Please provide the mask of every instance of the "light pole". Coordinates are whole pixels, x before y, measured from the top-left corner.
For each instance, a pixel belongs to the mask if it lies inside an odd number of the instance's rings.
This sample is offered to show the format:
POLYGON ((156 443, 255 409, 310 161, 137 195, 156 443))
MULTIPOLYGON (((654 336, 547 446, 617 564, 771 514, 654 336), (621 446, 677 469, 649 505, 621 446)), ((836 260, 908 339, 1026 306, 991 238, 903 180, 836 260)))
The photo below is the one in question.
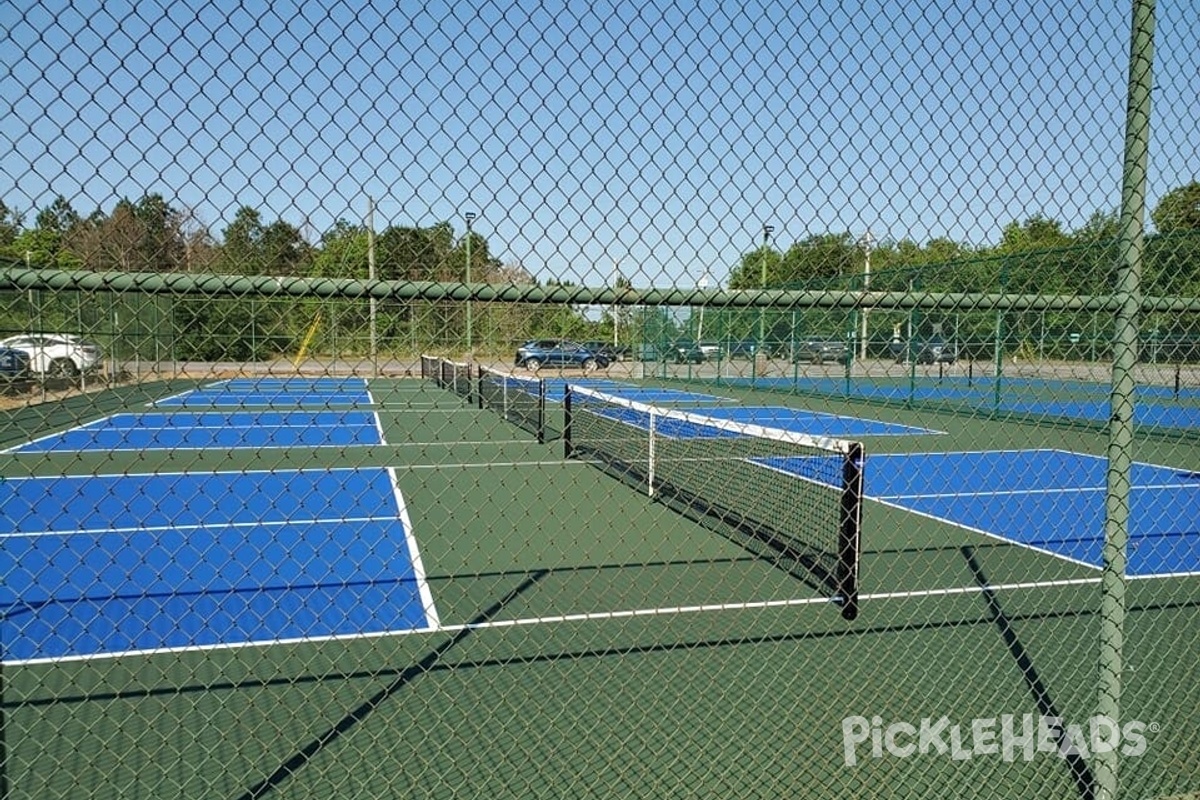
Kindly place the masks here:
MULTIPOLYGON (((768 224, 764 224, 763 229, 763 240, 761 258, 760 289, 765 291, 767 284, 767 249, 769 245, 770 236, 774 229, 774 227, 768 224)), ((766 311, 765 307, 760 307, 760 312, 758 346, 760 352, 765 351, 765 317, 766 311)))
MULTIPOLYGON (((471 270, 471 249, 472 223, 477 215, 472 211, 468 211, 463 214, 466 222, 465 257, 465 282, 468 286, 468 291, 472 279, 471 270)), ((466 345, 468 357, 473 353, 472 304, 469 295, 466 304, 466 345)))
MULTIPOLYGON (((613 341, 614 353, 618 347, 618 330, 619 326, 618 307, 615 298, 611 308, 611 315, 613 327, 613 341)), ((612 286, 615 293, 619 288, 620 281, 619 264, 615 259, 613 262, 613 273, 612 286)))
MULTIPOLYGON (((868 228, 861 240, 864 251, 864 270, 863 289, 864 295, 869 291, 870 275, 870 259, 873 242, 872 232, 868 228)), ((864 304, 861 314, 861 357, 864 361, 867 357, 868 343, 868 307, 864 304)))
MULTIPOLYGON (((376 266, 376 255, 374 229, 374 199, 368 195, 367 226, 368 252, 368 280, 373 283, 377 277, 376 266)), ((369 357, 373 368, 378 374, 377 308, 377 302, 373 292, 369 299, 369 357)))

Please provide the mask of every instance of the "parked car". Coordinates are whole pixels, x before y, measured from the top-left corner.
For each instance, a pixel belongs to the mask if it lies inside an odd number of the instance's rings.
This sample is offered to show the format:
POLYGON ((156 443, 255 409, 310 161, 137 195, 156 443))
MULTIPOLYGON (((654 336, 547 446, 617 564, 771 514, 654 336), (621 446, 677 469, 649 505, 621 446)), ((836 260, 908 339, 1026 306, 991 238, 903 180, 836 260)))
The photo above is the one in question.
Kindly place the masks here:
POLYGON ((916 351, 915 358, 917 364, 933 364, 937 363, 952 364, 957 360, 957 348, 953 343, 949 343, 939 340, 932 340, 921 343, 916 351))
POLYGON ((793 354, 793 362, 807 362, 818 365, 828 362, 847 364, 851 357, 850 349, 846 342, 841 340, 819 340, 813 339, 798 343, 793 354))
POLYGON ((660 360, 660 352, 658 346, 651 344, 641 344, 634 350, 634 356, 638 361, 647 362, 651 362, 660 360))
POLYGON ((101 348, 94 343, 69 334, 24 334, 0 340, 0 346, 23 351, 29 355, 29 367, 32 372, 49 377, 69 377, 96 370, 101 366, 103 355, 101 348))
POLYGON ((582 368, 586 373, 599 368, 607 368, 611 363, 609 358, 603 354, 595 352, 579 343, 567 340, 550 340, 544 339, 530 341, 518 348, 515 359, 516 366, 534 371, 538 370, 543 366, 570 367, 582 368))
POLYGON ((728 342, 726 356, 730 359, 750 359, 754 358, 757 348, 757 342, 746 340, 728 342))
POLYGON ((694 364, 698 364, 703 363, 706 359, 705 353, 699 344, 692 342, 677 342, 674 347, 674 359, 676 363, 681 364, 689 363, 694 364))
POLYGON ((0 346, 0 382, 5 386, 27 380, 30 376, 30 359, 28 353, 22 350, 0 346))
POLYGON ((609 342, 597 341, 588 341, 583 343, 583 346, 596 354, 601 355, 608 359, 611 364, 620 361, 622 358, 624 348, 621 348, 609 342))

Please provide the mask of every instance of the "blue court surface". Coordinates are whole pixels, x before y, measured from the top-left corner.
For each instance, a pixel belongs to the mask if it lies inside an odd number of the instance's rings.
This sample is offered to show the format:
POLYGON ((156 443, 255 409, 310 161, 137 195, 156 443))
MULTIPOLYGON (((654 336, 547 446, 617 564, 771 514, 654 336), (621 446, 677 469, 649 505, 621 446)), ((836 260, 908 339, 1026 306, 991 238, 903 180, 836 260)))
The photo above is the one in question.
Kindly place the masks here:
POLYGON ((608 379, 572 378, 547 378, 543 380, 547 401, 561 403, 564 399, 567 386, 579 386, 601 392, 615 392, 639 388, 631 384, 624 383, 608 379))
POLYGON ((139 651, 301 640, 436 628, 437 618, 404 504, 390 470, 376 468, 192 474, 25 478, 0 481, 0 573, 8 577, 0 592, 3 615, 2 643, 4 661, 23 661, 139 651))
POLYGON ((283 408, 361 406, 373 403, 364 378, 345 379, 263 378, 223 381, 157 401, 153 405, 161 407, 199 407, 204 408, 235 407, 241 408, 254 407, 283 408))
MULTIPOLYGON (((1106 393, 1109 389, 1103 385, 1078 382, 1004 378, 998 387, 992 378, 947 377, 932 383, 926 377, 915 383, 876 382, 857 378, 849 382, 844 378, 799 376, 725 379, 729 384, 785 391, 797 390, 825 395, 895 402, 951 403, 966 406, 987 413, 1009 413, 1079 420, 1090 422, 1104 422, 1111 417, 1111 409, 1106 393)), ((1141 427, 1164 429, 1200 429, 1200 392, 1184 389, 1177 395, 1169 387, 1143 386, 1137 389, 1138 402, 1134 410, 1134 422, 1141 427)))
MULTIPOLYGON (((1055 450, 868 455, 866 470, 866 491, 869 498, 1081 564, 1100 568, 1105 515, 1106 458, 1055 450)), ((1127 575, 1137 577, 1200 573, 1200 472, 1138 463, 1133 467, 1127 575)))
POLYGON ((223 448, 318 447, 382 444, 383 440, 377 416, 373 412, 350 410, 306 411, 245 410, 229 412, 225 411, 119 414, 18 446, 5 452, 89 451, 223 448))
MULTIPOLYGON (((1052 417, 1061 417, 1098 422, 1107 421, 1111 416, 1111 406, 1109 400, 1027 401, 1008 400, 1001 403, 998 409, 1009 412, 1052 417)), ((1200 429, 1200 407, 1156 404, 1141 402, 1135 406, 1133 416, 1135 424, 1142 427, 1180 429, 1200 429)))

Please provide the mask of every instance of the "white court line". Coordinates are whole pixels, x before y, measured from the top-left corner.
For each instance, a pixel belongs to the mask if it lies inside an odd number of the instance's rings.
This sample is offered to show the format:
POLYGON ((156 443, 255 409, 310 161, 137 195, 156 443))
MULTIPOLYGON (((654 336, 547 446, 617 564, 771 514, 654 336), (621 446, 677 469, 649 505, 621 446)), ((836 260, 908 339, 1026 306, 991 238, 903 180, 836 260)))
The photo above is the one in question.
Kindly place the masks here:
POLYGON ((428 582, 408 510, 399 486, 394 468, 387 469, 402 526, 410 559, 423 609, 430 629, 439 629, 439 616, 434 601, 431 588, 428 582))
MULTIPOLYGON (((903 504, 903 500, 938 499, 950 499, 991 496, 995 497, 1076 493, 1089 494, 1108 492, 1105 486, 1069 486, 1057 488, 998 489, 984 491, 970 491, 901 495, 867 495, 866 499, 876 501, 886 506, 960 528, 1006 544, 1014 545, 1094 570, 1102 570, 1103 566, 1067 556, 1049 549, 1020 541, 983 529, 964 524, 953 519, 914 509, 903 504)), ((1106 457, 1059 448, 1033 448, 990 451, 986 450, 953 451, 942 453, 887 453, 867 456, 868 467, 873 459, 901 459, 911 455, 930 455, 941 456, 1046 453, 1064 454, 1085 461, 1107 461, 1106 457)), ((1149 484, 1132 486, 1131 489, 1172 490, 1196 488, 1189 484, 1173 483, 1169 484, 1149 484)), ((1152 468, 1178 472, 1181 468, 1147 462, 1134 462, 1152 468)), ((1172 577, 1195 575, 1199 573, 1182 572, 1168 575, 1172 577)), ((1131 578, 1164 577, 1168 574, 1146 576, 1131 576, 1131 578)))
POLYGON ((46 434, 2 450, 0 450, 0 454, 18 453, 23 448, 45 441, 59 437, 75 431, 85 430, 92 427, 97 426, 119 415, 120 414, 112 414, 95 420, 68 428, 61 431, 46 434))
POLYGON ((387 443, 388 447, 404 448, 408 447, 417 448, 443 448, 466 447, 479 448, 480 446, 517 444, 537 446, 537 442, 531 438, 512 438, 510 439, 498 439, 476 440, 448 441, 429 442, 411 441, 387 443))
POLYGON ((473 410, 470 408, 456 408, 454 409, 446 408, 444 402, 430 401, 415 402, 405 401, 382 401, 375 404, 381 409, 395 412, 402 411, 419 411, 423 412, 432 411, 450 411, 473 410))
POLYGON ((1103 566, 1094 564, 1058 553, 1051 550, 1013 539, 981 528, 977 528, 957 521, 930 513, 910 508, 899 503, 891 502, 882 498, 868 496, 864 499, 872 500, 907 513, 919 516, 956 527, 960 529, 979 534, 991 539, 1007 544, 1017 546, 1073 564, 1086 567, 1093 570, 1101 570, 1103 566))
POLYGON ((396 414, 406 413, 423 416, 435 414, 451 415, 456 414, 470 414, 474 416, 480 416, 480 410, 472 406, 446 407, 443 403, 440 407, 414 408, 408 404, 391 406, 385 403, 379 406, 380 410, 396 414))
POLYGON ((512 468, 529 467, 589 465, 600 465, 604 462, 579 459, 570 459, 568 460, 548 460, 493 462, 467 462, 440 464, 428 464, 406 465, 396 467, 397 471, 418 470, 466 469, 488 469, 498 467, 512 468))
MULTIPOLYGON (((936 493, 926 493, 876 496, 871 498, 883 501, 898 501, 908 499, 918 500, 927 499, 949 499, 987 497, 994 497, 1075 493, 1084 494, 1104 493, 1108 488, 1101 486, 1065 486, 1063 487, 1016 489, 1008 490, 969 491, 936 493)), ((1198 485, 1190 484, 1173 483, 1169 484, 1139 484, 1130 486, 1131 490, 1151 490, 1200 489, 1198 485)))
MULTIPOLYGON (((118 446, 112 449, 123 452, 142 450, 156 452, 201 452, 226 449, 267 451, 297 449, 314 450, 333 448, 344 450, 382 446, 385 442, 378 414, 372 414, 380 440, 376 443, 329 444, 260 444, 250 443, 231 445, 210 444, 184 445, 165 445, 129 447, 118 446)), ((45 435, 0 451, 0 454, 21 453, 88 453, 101 452, 103 448, 91 447, 55 448, 43 451, 36 450, 28 451, 23 450, 40 442, 67 436, 71 433, 96 428, 100 423, 109 422, 120 417, 138 417, 140 412, 120 412, 88 423, 45 435)), ((198 425, 180 426, 158 425, 112 425, 111 430, 119 432, 134 431, 224 430, 225 425, 198 425)), ((307 428, 311 425, 300 423, 286 423, 267 425, 256 423, 256 427, 263 430, 307 428)), ((267 412, 272 413, 304 413, 305 409, 292 409, 284 412, 267 412)), ((166 416, 177 412, 164 413, 156 410, 148 413, 166 416)), ((188 411, 183 413, 227 413, 213 411, 203 412, 188 411)), ((314 411, 310 413, 330 413, 328 409, 323 412, 314 411)), ((250 415, 258 412, 245 411, 250 415)))
POLYGON ((16 531, 0 533, 0 540, 27 538, 85 536, 99 536, 111 534, 128 536, 141 533, 226 529, 269 528, 293 525, 317 525, 331 523, 339 524, 402 521, 398 516, 384 515, 357 517, 327 517, 303 519, 294 518, 273 520, 241 521, 199 523, 186 525, 167 525, 108 528, 81 528, 69 530, 16 531))
MULTIPOLYGON (((371 414, 378 437, 380 445, 387 445, 387 440, 383 428, 382 422, 378 410, 373 410, 371 414)), ((374 405, 374 399, 368 385, 365 389, 368 398, 374 405)))
MULTIPOLYGON (((473 623, 464 623, 412 629, 264 640, 119 651, 93 654, 6 660, 1 663, 7 666, 18 666, 100 660, 125 657, 255 648, 283 645, 365 640, 434 633, 459 633, 471 630, 503 629, 526 626, 605 621, 634 618, 669 617, 702 613, 723 613, 816 605, 833 603, 833 599, 822 597, 656 607, 541 616, 473 623)), ((928 598, 1024 590, 1057 588, 1099 584, 1101 577, 1093 577, 999 584, 988 584, 905 591, 860 594, 859 602, 919 600, 928 598)), ((1144 580, 1175 576, 1130 576, 1127 580, 1144 580)), ((1200 573, 1184 573, 1182 577, 1200 577, 1200 573)), ((845 629, 849 634, 857 630, 849 623, 845 629)))
MULTIPOLYGON (((57 481, 64 480, 77 481, 93 479, 150 478, 192 478, 228 475, 246 476, 262 474, 277 475, 284 473, 352 473, 385 468, 377 465, 336 467, 312 466, 293 468, 273 468, 267 467, 239 469, 188 470, 162 471, 153 470, 138 472, 134 471, 110 473, 85 473, 69 475, 19 475, 3 478, 3 482, 44 481, 57 481)), ((562 461, 496 462, 499 466, 514 466, 554 464, 579 464, 600 463, 577 459, 562 461)), ((427 465, 400 465, 399 469, 436 469, 443 465, 431 464, 427 465)), ((491 462, 485 463, 474 462, 462 464, 452 464, 447 466, 478 467, 482 468, 492 466, 491 462)))
POLYGON ((165 402, 187 397, 198 392, 203 391, 205 387, 199 387, 194 389, 190 389, 145 403, 142 407, 150 408, 154 408, 165 402))

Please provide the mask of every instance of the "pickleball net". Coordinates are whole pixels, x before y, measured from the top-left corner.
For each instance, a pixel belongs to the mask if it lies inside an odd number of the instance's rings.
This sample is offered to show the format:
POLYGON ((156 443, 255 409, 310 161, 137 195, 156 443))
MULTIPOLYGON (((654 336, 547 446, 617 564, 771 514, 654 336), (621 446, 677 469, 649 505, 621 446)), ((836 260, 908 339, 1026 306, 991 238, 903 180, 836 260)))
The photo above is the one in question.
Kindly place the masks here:
POLYGON ((546 442, 546 395, 545 382, 540 379, 515 376, 480 366, 478 370, 476 395, 479 409, 492 410, 506 420, 535 435, 539 443, 546 442))
POLYGON ((817 587, 840 605, 843 618, 854 619, 858 611, 858 583, 863 495, 863 444, 704 415, 702 410, 658 407, 592 389, 568 385, 564 403, 564 451, 567 458, 585 459, 698 522, 722 533, 757 555, 817 587))
POLYGON ((431 381, 437 386, 441 387, 441 364, 442 360, 439 356, 424 355, 420 355, 420 370, 422 379, 431 381))
POLYGON ((425 356, 421 356, 421 368, 422 378, 432 379, 437 387, 449 390, 469 402, 473 402, 474 394, 474 382, 472 366, 468 363, 455 362, 448 359, 425 356))

